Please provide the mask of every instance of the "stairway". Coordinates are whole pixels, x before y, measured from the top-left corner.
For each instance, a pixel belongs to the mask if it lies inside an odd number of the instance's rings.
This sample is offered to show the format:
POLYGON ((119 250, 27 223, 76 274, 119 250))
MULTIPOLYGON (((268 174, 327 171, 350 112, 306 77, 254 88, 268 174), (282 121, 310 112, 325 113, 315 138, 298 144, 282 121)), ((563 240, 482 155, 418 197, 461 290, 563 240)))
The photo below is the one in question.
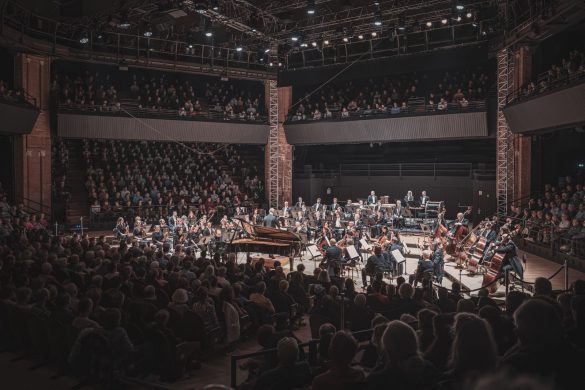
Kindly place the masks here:
POLYGON ((89 211, 87 193, 84 185, 86 178, 85 162, 82 153, 81 141, 77 140, 66 140, 65 142, 69 152, 69 159, 68 180, 71 190, 70 199, 67 205, 66 216, 66 220, 68 224, 79 224, 82 216, 84 220, 84 224, 89 222, 89 211))

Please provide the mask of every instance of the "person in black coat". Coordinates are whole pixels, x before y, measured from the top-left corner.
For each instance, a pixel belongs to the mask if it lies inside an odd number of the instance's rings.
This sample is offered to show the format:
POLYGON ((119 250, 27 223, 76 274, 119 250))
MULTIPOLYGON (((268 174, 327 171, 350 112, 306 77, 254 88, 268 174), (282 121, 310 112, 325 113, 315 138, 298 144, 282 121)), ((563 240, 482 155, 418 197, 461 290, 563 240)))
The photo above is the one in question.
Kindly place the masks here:
POLYGON ((263 226, 268 227, 274 227, 274 228, 278 227, 278 223, 277 219, 274 215, 275 211, 272 207, 269 211, 269 214, 266 215, 263 220, 263 226))
POLYGON ((501 270, 504 274, 508 270, 514 271, 520 279, 523 279, 523 275, 524 269, 521 261, 517 254, 517 248, 516 244, 512 241, 509 234, 504 234, 502 237, 502 241, 500 246, 493 251, 496 253, 506 253, 502 264, 501 270))

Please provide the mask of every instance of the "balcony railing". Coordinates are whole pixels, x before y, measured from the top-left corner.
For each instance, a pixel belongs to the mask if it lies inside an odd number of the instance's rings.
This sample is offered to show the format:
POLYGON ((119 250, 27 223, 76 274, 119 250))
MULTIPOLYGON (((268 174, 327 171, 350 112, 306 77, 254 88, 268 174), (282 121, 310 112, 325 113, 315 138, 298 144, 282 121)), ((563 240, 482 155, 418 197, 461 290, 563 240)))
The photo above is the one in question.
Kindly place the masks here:
POLYGON ((311 177, 356 176, 395 176, 400 177, 405 176, 427 176, 432 177, 441 176, 472 177, 474 172, 474 166, 470 163, 399 163, 397 164, 341 164, 336 168, 329 169, 309 170, 295 172, 295 177, 311 177))
POLYGON ((572 73, 554 79, 546 72, 540 74, 534 83, 534 88, 529 90, 528 86, 523 86, 515 90, 507 96, 507 104, 511 104, 550 92, 558 90, 570 85, 575 85, 585 81, 585 68, 572 73))

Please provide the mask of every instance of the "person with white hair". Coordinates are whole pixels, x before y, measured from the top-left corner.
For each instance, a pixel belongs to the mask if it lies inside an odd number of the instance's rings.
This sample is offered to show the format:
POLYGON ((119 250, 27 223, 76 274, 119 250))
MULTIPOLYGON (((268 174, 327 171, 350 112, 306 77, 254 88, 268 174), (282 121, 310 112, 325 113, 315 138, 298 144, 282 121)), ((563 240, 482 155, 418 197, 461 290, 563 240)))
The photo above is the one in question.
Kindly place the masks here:
POLYGON ((386 364, 384 368, 371 373, 366 380, 365 389, 379 389, 386 388, 392 383, 399 384, 400 389, 407 390, 418 390, 435 389, 440 378, 440 372, 428 361, 423 358, 419 349, 419 343, 415 332, 412 327, 401 321, 396 320, 390 322, 386 328, 382 337, 382 342, 386 357, 386 364))
POLYGON ((264 217, 263 222, 263 226, 268 227, 274 227, 274 228, 278 227, 278 223, 277 219, 275 215, 275 210, 274 208, 270 208, 269 213, 264 217))

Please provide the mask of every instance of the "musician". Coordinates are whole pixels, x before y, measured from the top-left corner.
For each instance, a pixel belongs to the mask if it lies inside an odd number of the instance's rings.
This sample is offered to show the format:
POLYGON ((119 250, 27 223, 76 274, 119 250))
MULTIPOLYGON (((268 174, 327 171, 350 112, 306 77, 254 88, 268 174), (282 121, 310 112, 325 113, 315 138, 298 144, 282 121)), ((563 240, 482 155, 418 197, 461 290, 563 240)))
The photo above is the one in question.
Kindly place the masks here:
POLYGON ((396 228, 401 228, 403 224, 403 219, 405 214, 405 210, 400 200, 396 200, 396 205, 393 211, 393 217, 395 224, 396 228))
POLYGON ((344 210, 344 218, 347 220, 351 220, 353 216, 353 211, 352 209, 354 205, 353 204, 351 199, 348 199, 344 210))
POLYGON ((306 234, 307 232, 305 225, 304 227, 301 221, 295 221, 295 224, 293 228, 293 232, 299 234, 301 233, 306 234))
POLYGON ((129 232, 129 228, 123 217, 119 217, 117 220, 116 226, 113 230, 115 234, 117 239, 121 240, 125 240, 124 241, 128 239, 129 232))
POLYGON ((321 202, 321 198, 317 198, 316 202, 312 207, 314 211, 322 211, 323 209, 323 204, 321 202))
POLYGON ((378 199, 377 203, 374 205, 373 210, 375 212, 383 211, 382 208, 382 204, 380 199, 378 199))
POLYGON ((201 235, 204 237, 209 237, 211 236, 213 231, 211 222, 207 222, 201 230, 201 235))
POLYGON ((367 286, 367 276, 375 276, 379 272, 391 271, 389 263, 387 259, 382 253, 382 247, 377 244, 374 248, 374 253, 368 258, 366 262, 366 266, 361 270, 363 286, 367 286))
POLYGON ((341 248, 338 247, 336 240, 332 238, 330 241, 330 246, 326 249, 324 257, 323 264, 327 266, 328 273, 333 275, 333 271, 336 266, 340 266, 341 262, 342 252, 341 248))
POLYGON ((377 201, 377 197, 375 193, 376 192, 372 190, 370 193, 370 194, 367 199, 367 203, 370 204, 375 204, 377 201))
POLYGON ((341 205, 338 203, 338 199, 335 197, 334 196, 332 203, 330 207, 333 212, 337 211, 338 209, 342 209, 341 205))
POLYGON ((254 209, 252 217, 250 222, 257 225, 262 224, 263 220, 263 218, 260 214, 259 209, 254 209))
POLYGON ((314 225, 317 230, 321 230, 324 222, 319 211, 317 211, 314 213, 314 217, 313 221, 314 225))
POLYGON ((426 191, 423 190, 419 199, 419 203, 421 207, 425 207, 427 202, 429 201, 429 197, 427 195, 426 191))
POLYGON ((353 226, 358 229, 361 229, 364 225, 364 223, 359 212, 357 212, 353 214, 353 226))
POLYGON ((290 213, 291 211, 291 207, 290 209, 289 204, 287 200, 286 202, 285 200, 284 205, 282 209, 283 214, 290 213))
POLYGON ((444 275, 444 252, 441 239, 437 238, 433 244, 433 248, 432 260, 434 267, 434 274, 435 278, 439 284, 442 284, 442 280, 444 275))
POLYGON ((389 244, 390 245, 386 244, 386 251, 384 254, 389 264, 391 271, 395 274, 398 267, 398 260, 394 256, 392 252, 396 250, 400 252, 404 257, 405 253, 405 248, 402 242, 397 238, 399 237, 395 236, 390 239, 389 244))
POLYGON ((275 214, 275 212, 274 208, 270 208, 269 213, 264 217, 263 222, 263 226, 268 227, 274 227, 274 228, 278 227, 278 221, 274 214, 275 214))
POLYGON ((158 246, 162 246, 164 242, 164 234, 161 229, 161 225, 156 225, 154 231, 152 235, 152 242, 153 244, 158 246))
POLYGON ((178 218, 177 211, 173 211, 171 216, 169 217, 168 221, 168 225, 171 231, 174 231, 176 227, 178 221, 177 220, 178 218))
POLYGON ((224 241, 223 239, 222 230, 220 229, 215 229, 214 234, 209 243, 209 247, 208 248, 210 252, 215 253, 216 253, 222 249, 224 241))
POLYGON ((295 203, 295 208, 300 209, 304 204, 302 197, 298 197, 298 200, 296 204, 295 203))
POLYGON ((434 264, 431 258, 433 254, 433 252, 427 249, 422 251, 422 255, 419 260, 417 268, 415 274, 411 275, 410 279, 412 279, 413 284, 416 288, 417 282, 422 282, 424 278, 432 278, 434 271, 434 264))
POLYGON ((409 190, 405 196, 404 199, 404 203, 406 207, 415 207, 415 199, 411 190, 409 190))
POLYGON ((517 247, 511 238, 510 234, 504 234, 501 239, 500 244, 492 251, 495 253, 505 253, 505 256, 501 268, 502 273, 504 273, 508 270, 514 271, 519 278, 523 280, 523 274, 524 270, 523 267, 522 262, 517 254, 517 247))
POLYGON ((234 216, 238 218, 243 218, 245 217, 245 213, 244 212, 240 206, 237 206, 235 209, 234 216))
POLYGON ((458 214, 457 212, 457 218, 449 224, 450 229, 449 234, 454 236, 457 230, 460 226, 468 226, 469 222, 465 217, 464 213, 459 212, 458 214))
POLYGON ((142 238, 147 235, 145 231, 144 232, 144 227, 141 220, 141 217, 137 216, 135 219, 133 231, 133 236, 137 238, 142 238))
POLYGON ((305 220, 304 214, 303 214, 302 210, 298 210, 296 213, 295 222, 298 222, 302 224, 305 220))
POLYGON ((387 222, 384 214, 382 210, 378 210, 376 213, 374 229, 374 233, 375 237, 379 237, 381 233, 382 227, 385 226, 387 222))

